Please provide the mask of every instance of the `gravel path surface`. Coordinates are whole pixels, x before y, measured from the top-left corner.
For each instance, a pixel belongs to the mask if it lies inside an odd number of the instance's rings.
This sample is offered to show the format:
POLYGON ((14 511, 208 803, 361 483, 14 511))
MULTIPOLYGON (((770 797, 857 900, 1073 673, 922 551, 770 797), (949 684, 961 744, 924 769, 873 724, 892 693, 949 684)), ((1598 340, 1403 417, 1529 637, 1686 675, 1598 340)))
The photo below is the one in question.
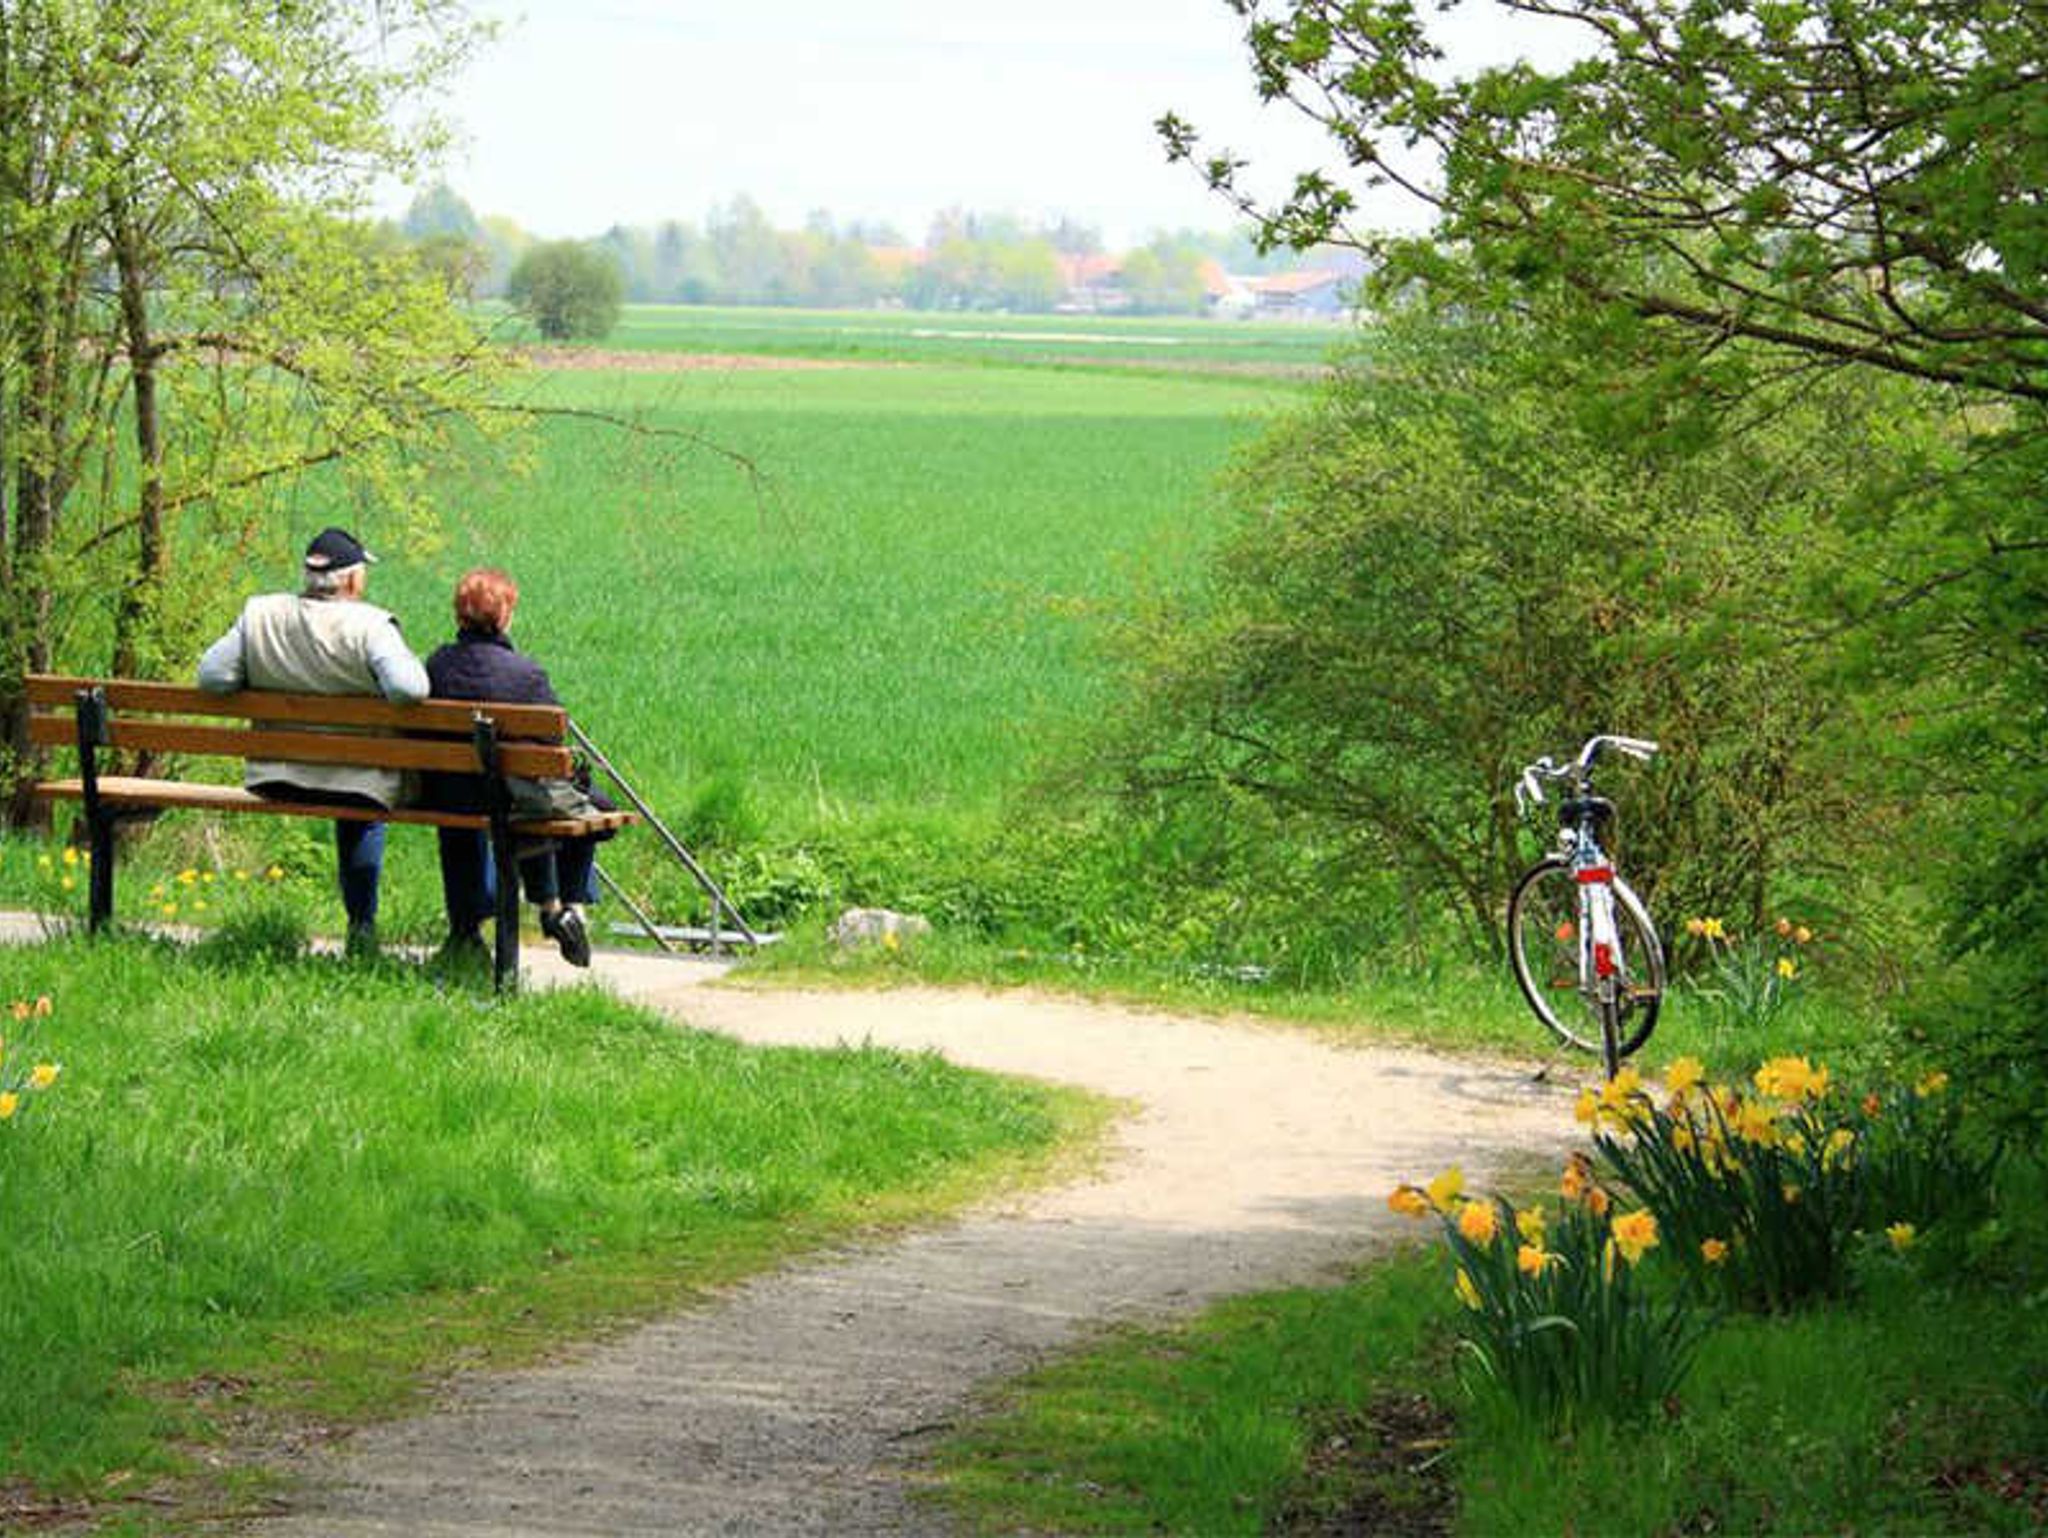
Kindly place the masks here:
MULTIPOLYGON (((919 1443, 961 1411, 977 1386, 1009 1375, 1103 1321, 1157 1318, 1232 1292, 1327 1279, 1395 1229, 1382 1198, 1391 1185, 1459 1160, 1477 1174, 1506 1152, 1561 1144, 1570 1123, 1560 1091, 1530 1083, 1527 1070, 1401 1051, 1335 1049, 1297 1033, 1157 1015, 1032 995, 910 990, 858 994, 702 987, 718 970, 701 962, 600 954, 595 973, 606 985, 692 1025, 763 1043, 828 1045, 842 1040, 939 1051, 959 1063, 1081 1085, 1134 1104, 1099 1175, 1063 1189, 1033 1193, 934 1230, 814 1256, 556 1366, 462 1381, 436 1414, 366 1430, 309 1459, 299 1509, 250 1528, 270 1538, 364 1538, 368 1535, 900 1534, 944 1531, 939 1517, 909 1500, 902 1472, 919 1443)), ((565 975, 548 957, 529 956, 530 973, 541 982, 565 975)))

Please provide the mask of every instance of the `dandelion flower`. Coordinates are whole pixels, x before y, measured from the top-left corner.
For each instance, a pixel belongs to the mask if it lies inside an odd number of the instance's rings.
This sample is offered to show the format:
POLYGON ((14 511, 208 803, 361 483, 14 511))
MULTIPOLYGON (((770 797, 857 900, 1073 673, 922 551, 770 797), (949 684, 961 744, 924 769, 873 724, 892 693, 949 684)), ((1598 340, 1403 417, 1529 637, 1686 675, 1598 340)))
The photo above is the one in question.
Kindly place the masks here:
POLYGON ((1711 940, 1726 940, 1728 936, 1721 920, 1717 917, 1707 917, 1702 922, 1702 935, 1711 940))
POLYGON ((1476 1245, 1490 1245, 1499 1231, 1498 1215, 1492 1201, 1473 1200, 1464 1204, 1460 1210, 1457 1221, 1459 1232, 1469 1241, 1476 1245))
POLYGON ((167 902, 162 905, 161 911, 164 917, 170 918, 177 916, 179 910, 176 902, 167 902))
POLYGON ((1916 1237, 1916 1226, 1909 1222, 1896 1222, 1886 1227, 1885 1234, 1895 1251, 1903 1252, 1912 1246, 1916 1237))
POLYGON ((19 1097, 14 1091, 0 1091, 0 1120, 12 1119, 19 1107, 19 1097))
POLYGON ((274 882, 282 879, 284 875, 282 868, 277 865, 273 864, 266 869, 265 877, 274 882))
POLYGON ((75 866, 78 862, 79 852, 75 846, 67 845, 62 852, 62 863, 67 866, 75 866))
POLYGON ((1813 939, 1813 931, 1806 926, 1797 926, 1794 932, 1795 943, 1803 946, 1813 939))
POLYGON ((1638 1262, 1646 1251, 1658 1244, 1657 1222, 1653 1213, 1640 1209, 1615 1217, 1611 1230, 1614 1243, 1626 1260, 1631 1264, 1638 1262))
POLYGON ((1455 1165, 1448 1168, 1428 1183, 1426 1193, 1433 1207, 1440 1211, 1446 1209, 1463 1191, 1462 1169, 1455 1165))
POLYGON ((1688 935, 1695 937, 1702 937, 1706 931, 1705 921, 1697 916, 1686 919, 1684 927, 1688 935))
POLYGON ((31 1005, 26 1001, 14 1001, 10 1006, 10 1012, 15 1021, 24 1021, 31 1017, 31 1005))
POLYGON ((247 882, 250 878, 250 874, 248 870, 239 868, 233 872, 235 880, 239 882, 247 882))
POLYGON ((28 1082, 30 1087, 37 1090, 47 1089, 58 1078, 61 1071, 60 1065, 45 1062, 36 1064, 29 1075, 28 1082))
POLYGON ((39 870, 47 871, 53 869, 53 862, 49 854, 42 854, 37 857, 36 863, 39 870))
POLYGON ((1937 1070, 1926 1074, 1915 1086, 1915 1095, 1921 1098, 1927 1098, 1942 1093, 1950 1082, 1948 1073, 1937 1070))
POLYGON ((176 878, 179 883, 190 886, 199 880, 199 872, 194 868, 188 867, 180 872, 176 878))
POLYGON ((1783 956, 1778 959, 1775 965, 1775 970, 1778 977, 1785 980, 1790 980, 1796 977, 1799 969, 1796 961, 1791 956, 1783 956))
POLYGON ((33 1014, 38 1017, 45 1018, 50 1016, 53 1011, 53 1003, 51 997, 47 993, 37 996, 33 1006, 33 1014))
POLYGON ((1433 1209, 1427 1195, 1419 1188, 1412 1185, 1401 1185, 1388 1195, 1387 1204, 1392 1211, 1411 1218, 1427 1217, 1433 1209))
POLYGON ((1700 1252, 1703 1262, 1711 1267, 1725 1264, 1729 1253, 1729 1245, 1721 1239, 1711 1237, 1701 1241, 1700 1252))
POLYGON ((74 878, 67 874, 61 878, 60 886, 62 890, 68 892, 74 890, 76 883, 74 878))

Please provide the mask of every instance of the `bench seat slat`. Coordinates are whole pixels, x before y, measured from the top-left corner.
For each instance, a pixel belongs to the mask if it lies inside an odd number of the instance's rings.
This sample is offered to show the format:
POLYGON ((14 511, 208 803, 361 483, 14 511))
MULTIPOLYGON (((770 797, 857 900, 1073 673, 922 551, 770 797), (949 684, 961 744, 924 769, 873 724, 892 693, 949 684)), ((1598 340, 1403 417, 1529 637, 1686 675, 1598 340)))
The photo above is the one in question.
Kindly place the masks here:
MULTIPOLYGON (((141 720, 116 716, 109 723, 109 744, 117 748, 406 770, 477 774, 478 761, 471 741, 352 736, 346 733, 249 728, 222 725, 141 720)), ((572 757, 566 747, 504 742, 498 749, 504 772, 529 778, 565 778, 573 771, 572 757)), ((76 723, 66 716, 36 713, 30 719, 30 741, 43 746, 66 747, 76 744, 76 723)))
MULTIPOLYGON (((291 802, 260 797, 238 786, 175 782, 128 776, 99 776, 99 798, 109 805, 153 806, 219 812, 252 812, 330 820, 377 821, 487 830, 490 820, 482 814, 402 807, 386 811, 372 808, 291 802)), ((623 827, 638 819, 632 811, 613 811, 582 818, 518 822, 514 827, 521 836, 573 836, 623 827)), ((33 786, 36 796, 52 799, 83 799, 82 779, 43 781, 33 786)))
POLYGON ((372 697, 247 690, 230 694, 211 694, 192 687, 146 681, 34 674, 25 677, 26 694, 32 706, 71 709, 81 688, 102 688, 112 709, 159 714, 238 717, 268 721, 302 721, 447 733, 467 739, 474 713, 480 709, 497 724, 501 737, 560 742, 566 735, 567 712, 563 707, 431 699, 414 704, 398 704, 372 697))

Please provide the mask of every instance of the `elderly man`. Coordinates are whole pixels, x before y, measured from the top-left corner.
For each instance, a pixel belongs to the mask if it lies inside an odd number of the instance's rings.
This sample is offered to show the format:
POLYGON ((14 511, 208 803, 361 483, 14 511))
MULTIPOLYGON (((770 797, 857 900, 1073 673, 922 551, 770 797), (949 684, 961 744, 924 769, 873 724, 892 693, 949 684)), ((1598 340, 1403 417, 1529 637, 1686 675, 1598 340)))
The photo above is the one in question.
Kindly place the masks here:
MULTIPOLYGON (((220 694, 245 689, 376 695, 407 704, 427 697, 430 682, 423 664, 404 642, 395 616, 363 601, 372 554, 348 532, 331 526, 315 537, 306 549, 302 592, 260 595, 249 599, 233 626, 203 654, 197 671, 200 688, 220 694)), ((390 809, 402 799, 402 776, 392 771, 349 766, 248 761, 245 782, 252 792, 281 800, 390 809)), ((353 954, 373 953, 385 830, 383 822, 337 820, 335 827, 340 885, 348 921, 348 950, 353 954)))

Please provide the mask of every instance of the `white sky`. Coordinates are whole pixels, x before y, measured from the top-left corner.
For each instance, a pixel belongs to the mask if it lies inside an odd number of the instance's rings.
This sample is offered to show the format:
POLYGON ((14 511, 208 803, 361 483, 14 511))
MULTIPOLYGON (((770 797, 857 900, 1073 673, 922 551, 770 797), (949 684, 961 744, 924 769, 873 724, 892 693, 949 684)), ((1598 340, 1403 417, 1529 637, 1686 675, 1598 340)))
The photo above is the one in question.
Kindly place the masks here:
POLYGON ((1211 141, 1254 159, 1253 186, 1275 192, 1321 155, 1322 135, 1290 108, 1258 104, 1237 18, 1221 0, 614 0, 478 0, 478 12, 503 19, 504 34, 455 86, 446 106, 467 137, 446 170, 449 182, 480 215, 504 214, 545 238, 594 236, 615 223, 648 226, 673 217, 701 224, 708 210, 744 193, 779 227, 794 227, 819 208, 841 221, 885 219, 918 242, 935 213, 954 206, 1048 222, 1064 215, 1099 228, 1113 248, 1139 242, 1159 228, 1231 228, 1238 220, 1187 165, 1167 165, 1152 122, 1169 109, 1193 121, 1211 141))

